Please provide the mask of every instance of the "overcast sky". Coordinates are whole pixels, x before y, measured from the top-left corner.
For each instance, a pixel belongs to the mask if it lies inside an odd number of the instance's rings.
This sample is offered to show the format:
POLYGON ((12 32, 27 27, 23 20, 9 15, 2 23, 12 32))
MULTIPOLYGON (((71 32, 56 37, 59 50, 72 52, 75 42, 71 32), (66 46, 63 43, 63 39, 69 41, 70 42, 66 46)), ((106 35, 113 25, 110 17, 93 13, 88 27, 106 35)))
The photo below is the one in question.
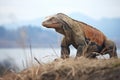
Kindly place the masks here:
POLYGON ((88 16, 94 19, 108 18, 116 18, 120 17, 120 0, 0 0, 0 24, 4 24, 14 22, 25 20, 29 20, 38 19, 38 18, 46 16, 60 12, 62 12, 66 14, 69 14, 74 12, 78 12, 88 16))

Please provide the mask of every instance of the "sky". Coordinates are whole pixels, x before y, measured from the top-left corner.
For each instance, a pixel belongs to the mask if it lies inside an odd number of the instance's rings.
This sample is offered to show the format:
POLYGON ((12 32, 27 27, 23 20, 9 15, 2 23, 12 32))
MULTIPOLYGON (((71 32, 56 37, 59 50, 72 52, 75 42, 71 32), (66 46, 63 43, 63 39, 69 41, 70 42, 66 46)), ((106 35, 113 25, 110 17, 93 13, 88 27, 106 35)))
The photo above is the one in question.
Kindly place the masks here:
POLYGON ((14 22, 31 20, 41 18, 39 17, 43 17, 54 14, 61 12, 67 14, 75 13, 75 12, 83 14, 88 16, 94 19, 98 20, 104 18, 119 18, 120 16, 120 0, 0 0, 0 24, 5 24, 14 22))

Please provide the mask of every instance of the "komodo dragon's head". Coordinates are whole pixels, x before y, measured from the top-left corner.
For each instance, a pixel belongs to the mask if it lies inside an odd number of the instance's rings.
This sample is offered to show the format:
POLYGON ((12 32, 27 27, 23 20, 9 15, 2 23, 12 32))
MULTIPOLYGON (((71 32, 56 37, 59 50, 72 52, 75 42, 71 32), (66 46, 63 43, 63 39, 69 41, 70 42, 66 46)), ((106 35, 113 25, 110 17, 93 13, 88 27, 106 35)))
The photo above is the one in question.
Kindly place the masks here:
POLYGON ((67 33, 65 32, 71 31, 68 29, 70 29, 68 25, 63 19, 65 16, 66 15, 62 13, 58 13, 58 14, 51 16, 46 17, 46 18, 42 23, 43 26, 47 28, 53 28, 58 32, 65 35, 67 33))

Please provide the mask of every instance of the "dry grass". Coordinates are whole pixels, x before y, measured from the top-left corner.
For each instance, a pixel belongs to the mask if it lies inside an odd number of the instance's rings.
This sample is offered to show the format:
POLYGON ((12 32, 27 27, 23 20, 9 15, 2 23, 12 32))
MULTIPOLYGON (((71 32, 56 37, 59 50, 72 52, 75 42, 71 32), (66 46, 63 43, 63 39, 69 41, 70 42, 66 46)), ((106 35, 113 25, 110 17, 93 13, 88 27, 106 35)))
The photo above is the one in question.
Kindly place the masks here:
POLYGON ((0 80, 120 80, 120 75, 119 77, 120 71, 120 59, 105 59, 107 60, 101 59, 88 59, 81 57, 80 58, 76 60, 72 58, 64 60, 60 59, 56 59, 56 60, 50 63, 42 64, 42 63, 34 65, 33 66, 33 67, 27 69, 20 72, 21 73, 16 73, 12 72, 5 75, 0 78, 0 80))

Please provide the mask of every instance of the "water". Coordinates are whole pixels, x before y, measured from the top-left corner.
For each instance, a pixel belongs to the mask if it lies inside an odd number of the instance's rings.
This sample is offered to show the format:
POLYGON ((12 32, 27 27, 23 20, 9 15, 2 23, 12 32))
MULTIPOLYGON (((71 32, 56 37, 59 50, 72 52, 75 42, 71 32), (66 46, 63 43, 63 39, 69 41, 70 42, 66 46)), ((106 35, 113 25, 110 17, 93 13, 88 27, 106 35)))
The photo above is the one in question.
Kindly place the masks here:
MULTIPOLYGON (((19 70, 26 68, 32 64, 30 63, 37 63, 37 61, 33 58, 35 58, 39 61, 43 63, 50 62, 54 60, 56 58, 60 57, 60 49, 58 48, 53 49, 49 48, 36 48, 32 49, 32 52, 30 52, 30 49, 22 49, 18 48, 20 49, 12 48, 14 49, 0 49, 0 61, 2 61, 3 63, 4 60, 11 61, 17 64, 17 66, 21 69, 19 70)), ((71 53, 74 53, 70 55, 73 56, 76 52, 77 51, 73 49, 72 51, 71 49, 71 53)))
MULTIPOLYGON (((15 48, 11 49, 0 49, 0 61, 8 60, 9 62, 9 60, 17 64, 18 67, 20 67, 20 69, 25 69, 23 68, 29 67, 27 66, 31 64, 31 62, 36 63, 38 62, 34 59, 34 57, 39 61, 43 63, 49 62, 54 60, 56 58, 60 57, 60 48, 53 49, 49 48, 36 48, 32 49, 32 52, 30 52, 30 49, 18 49, 15 48)), ((70 56, 75 56, 76 55, 76 51, 77 50, 73 49, 71 51, 72 55, 71 53, 70 56)), ((120 50, 117 51, 120 52, 120 50)), ((120 53, 119 56, 120 58, 120 53)))
POLYGON ((31 62, 30 64, 31 61, 35 62, 34 57, 39 61, 42 62, 46 62, 51 61, 55 58, 59 57, 60 56, 59 51, 59 49, 55 49, 55 51, 51 49, 46 48, 42 48, 38 49, 39 48, 35 49, 32 49, 32 52, 30 52, 30 49, 0 49, 0 61, 9 60, 7 61, 11 60, 9 61, 14 61, 14 63, 18 64, 16 65, 20 67, 20 69, 26 68, 26 67, 30 66, 31 62))

